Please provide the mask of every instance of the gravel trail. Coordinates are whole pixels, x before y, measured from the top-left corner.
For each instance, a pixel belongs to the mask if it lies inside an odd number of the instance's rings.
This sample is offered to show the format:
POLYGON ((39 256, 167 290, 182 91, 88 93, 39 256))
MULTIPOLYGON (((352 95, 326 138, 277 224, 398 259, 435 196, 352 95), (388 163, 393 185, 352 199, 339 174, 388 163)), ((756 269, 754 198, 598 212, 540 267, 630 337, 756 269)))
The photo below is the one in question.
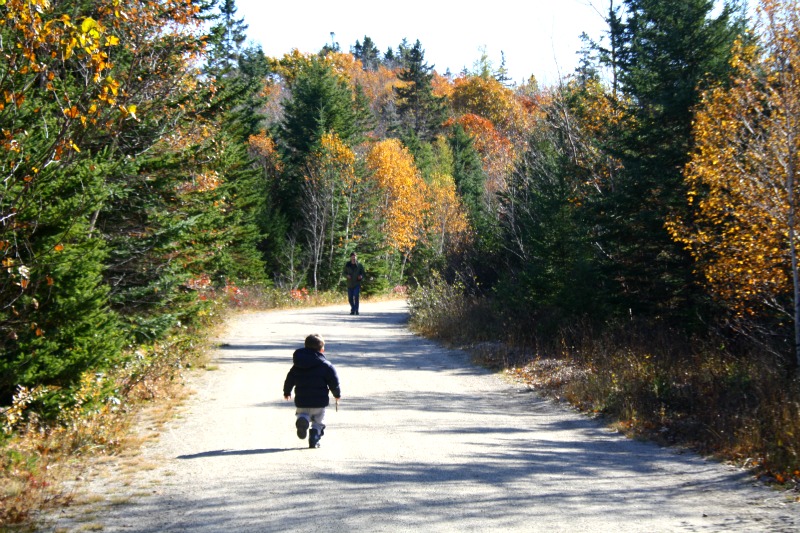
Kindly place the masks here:
MULTIPOLYGON (((294 531, 355 532, 484 532, 489 531, 560 532, 636 532, 799 531, 800 505, 788 502, 786 495, 758 485, 742 471, 680 451, 626 439, 591 420, 469 364, 468 357, 411 334, 403 325, 407 316, 404 302, 363 303, 361 316, 349 316, 346 306, 235 315, 231 320, 217 352, 219 369, 194 378, 196 392, 182 411, 142 453, 153 466, 124 481, 124 496, 116 479, 116 496, 93 519, 93 524, 110 532, 251 532, 294 531), (336 365, 342 384, 342 400, 338 413, 331 405, 321 449, 311 449, 295 435, 293 404, 282 399, 282 383, 291 363, 291 354, 311 332, 326 338, 326 356, 336 365)), ((77 522, 64 516, 54 522, 53 530, 72 531, 77 522)))

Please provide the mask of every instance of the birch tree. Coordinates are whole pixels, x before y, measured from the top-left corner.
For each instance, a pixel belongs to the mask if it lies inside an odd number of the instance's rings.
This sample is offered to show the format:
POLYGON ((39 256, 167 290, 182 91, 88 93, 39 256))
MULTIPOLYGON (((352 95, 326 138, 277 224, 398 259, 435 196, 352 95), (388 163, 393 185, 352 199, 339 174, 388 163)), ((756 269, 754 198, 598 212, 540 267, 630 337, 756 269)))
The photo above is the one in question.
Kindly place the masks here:
POLYGON ((800 125, 800 6, 795 2, 761 0, 759 7, 761 26, 759 46, 739 44, 734 54, 735 81, 730 89, 722 88, 706 91, 695 125, 696 150, 686 168, 689 202, 697 209, 694 224, 673 221, 670 226, 673 237, 685 244, 697 261, 697 267, 716 298, 730 305, 742 329, 751 330, 765 314, 794 323, 794 368, 800 367, 800 279, 798 275, 797 240, 797 171, 799 163, 798 129, 800 125))

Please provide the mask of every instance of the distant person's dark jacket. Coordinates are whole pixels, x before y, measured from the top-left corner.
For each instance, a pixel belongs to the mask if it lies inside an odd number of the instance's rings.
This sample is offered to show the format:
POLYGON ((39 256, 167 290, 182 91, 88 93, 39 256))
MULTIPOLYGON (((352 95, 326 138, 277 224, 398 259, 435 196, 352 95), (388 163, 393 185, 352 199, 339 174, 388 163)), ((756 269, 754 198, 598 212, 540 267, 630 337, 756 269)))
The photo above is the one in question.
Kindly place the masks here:
POLYGON ((340 388, 338 376, 334 366, 325 358, 323 354, 306 348, 302 348, 295 351, 293 355, 293 365, 286 377, 283 388, 284 396, 290 396, 292 389, 295 389, 294 404, 298 407, 325 407, 329 405, 329 389, 335 398, 340 398, 340 388))
POLYGON ((350 277, 346 279, 347 288, 351 289, 361 284, 365 274, 365 270, 362 264, 358 262, 355 264, 349 261, 345 263, 343 270, 343 274, 350 277))

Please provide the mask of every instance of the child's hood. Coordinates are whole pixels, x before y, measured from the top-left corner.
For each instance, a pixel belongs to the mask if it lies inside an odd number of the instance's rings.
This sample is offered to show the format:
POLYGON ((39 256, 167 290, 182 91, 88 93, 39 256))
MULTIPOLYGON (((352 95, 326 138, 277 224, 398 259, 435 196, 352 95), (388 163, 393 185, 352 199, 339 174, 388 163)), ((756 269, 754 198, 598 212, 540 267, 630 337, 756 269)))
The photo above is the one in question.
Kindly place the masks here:
POLYGON ((293 364, 299 368, 311 368, 320 364, 324 364, 325 357, 320 353, 307 348, 303 348, 295 351, 293 355, 293 364))

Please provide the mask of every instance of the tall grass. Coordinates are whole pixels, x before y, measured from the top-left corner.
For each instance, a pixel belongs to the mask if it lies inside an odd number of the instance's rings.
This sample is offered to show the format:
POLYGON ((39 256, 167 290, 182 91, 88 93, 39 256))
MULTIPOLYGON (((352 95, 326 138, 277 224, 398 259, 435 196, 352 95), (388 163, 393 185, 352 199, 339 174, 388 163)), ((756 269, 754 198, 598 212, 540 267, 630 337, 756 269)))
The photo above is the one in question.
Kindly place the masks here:
POLYGON ((682 445, 751 467, 780 483, 800 482, 800 383, 781 374, 774 359, 754 346, 734 353, 713 336, 693 338, 660 325, 631 323, 606 325, 602 330, 580 322, 546 336, 539 334, 531 316, 510 320, 491 310, 491 304, 464 296, 462 288, 434 279, 428 286, 417 289, 410 297, 411 325, 421 334, 473 350, 479 361, 499 367, 511 376, 536 387, 540 392, 569 402, 585 411, 601 417, 630 435, 650 439, 668 445, 682 445))

